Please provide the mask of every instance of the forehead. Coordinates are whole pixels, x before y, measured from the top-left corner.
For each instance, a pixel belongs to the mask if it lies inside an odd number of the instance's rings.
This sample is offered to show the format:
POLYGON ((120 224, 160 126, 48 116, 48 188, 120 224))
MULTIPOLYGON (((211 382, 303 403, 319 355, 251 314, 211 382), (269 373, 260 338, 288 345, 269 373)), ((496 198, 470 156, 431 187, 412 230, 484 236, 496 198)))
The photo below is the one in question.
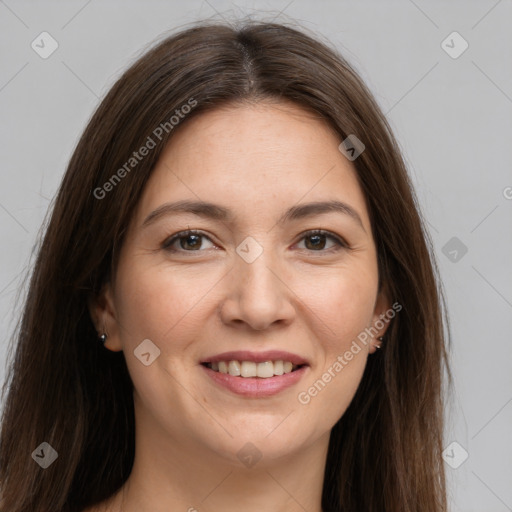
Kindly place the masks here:
POLYGON ((365 227, 369 227, 365 199, 357 178, 355 167, 338 149, 341 139, 324 120, 294 104, 286 103, 258 103, 258 104, 230 106, 202 113, 191 119, 175 133, 160 157, 149 180, 140 202, 139 217, 165 202, 184 199, 214 201, 245 212, 280 211, 289 205, 307 201, 342 200, 354 206, 362 217, 365 227))

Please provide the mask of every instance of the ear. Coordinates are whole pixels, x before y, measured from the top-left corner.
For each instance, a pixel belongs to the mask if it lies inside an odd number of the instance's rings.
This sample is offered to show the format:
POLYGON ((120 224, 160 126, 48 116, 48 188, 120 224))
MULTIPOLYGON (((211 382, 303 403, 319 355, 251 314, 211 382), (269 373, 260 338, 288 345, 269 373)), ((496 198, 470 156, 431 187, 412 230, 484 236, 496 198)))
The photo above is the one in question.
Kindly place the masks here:
POLYGON ((374 311, 372 318, 371 328, 372 332, 376 332, 369 347, 369 353, 372 354, 377 350, 377 346, 381 347, 382 343, 378 338, 384 336, 389 326, 390 320, 386 313, 391 307, 391 303, 389 299, 389 295, 386 284, 383 284, 377 296, 374 311))
POLYGON ((104 346, 109 350, 116 352, 122 350, 122 345, 120 340, 119 329, 113 296, 112 287, 110 283, 106 283, 103 287, 100 293, 96 296, 91 296, 88 302, 88 306, 91 318, 100 337, 104 332, 108 335, 104 346))

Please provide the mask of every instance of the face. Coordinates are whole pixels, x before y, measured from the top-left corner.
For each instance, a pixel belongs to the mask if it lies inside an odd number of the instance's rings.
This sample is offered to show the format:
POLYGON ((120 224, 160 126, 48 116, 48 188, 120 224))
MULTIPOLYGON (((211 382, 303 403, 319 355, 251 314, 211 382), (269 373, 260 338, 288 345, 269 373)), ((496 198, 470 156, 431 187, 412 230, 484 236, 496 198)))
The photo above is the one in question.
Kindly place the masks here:
POLYGON ((123 351, 134 385, 137 428, 172 445, 201 452, 202 457, 239 463, 237 453, 249 441, 269 460, 293 455, 327 436, 350 403, 359 384, 369 355, 375 350, 369 338, 365 344, 359 335, 374 324, 390 306, 384 295, 378 292, 377 256, 365 200, 353 166, 337 148, 341 140, 322 122, 295 105, 262 103, 252 106, 235 106, 198 115, 177 131, 158 161, 136 209, 122 249, 115 277, 93 313, 109 334, 107 349, 123 351), (215 207, 178 208, 170 204, 184 201, 213 203, 215 207), (338 202, 338 207, 327 208, 310 204, 338 202))

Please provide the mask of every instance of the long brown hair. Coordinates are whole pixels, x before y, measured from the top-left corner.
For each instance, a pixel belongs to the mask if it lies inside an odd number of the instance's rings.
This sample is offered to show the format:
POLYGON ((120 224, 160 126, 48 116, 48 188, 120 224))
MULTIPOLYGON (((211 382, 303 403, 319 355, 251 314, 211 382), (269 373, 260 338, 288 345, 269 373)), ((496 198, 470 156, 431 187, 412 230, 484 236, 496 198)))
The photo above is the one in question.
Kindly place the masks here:
POLYGON ((109 352, 99 344, 87 305, 113 273, 124 234, 143 189, 164 146, 175 131, 202 112, 230 103, 268 99, 294 102, 324 119, 343 139, 354 133, 367 147, 354 163, 367 203, 378 254, 379 279, 402 308, 390 324, 383 349, 369 358, 360 386, 350 406, 332 430, 326 466, 322 502, 324 512, 363 510, 370 512, 446 512, 445 474, 442 460, 444 367, 451 383, 446 347, 449 334, 443 295, 429 237, 399 149, 387 121, 359 76, 328 42, 283 24, 245 21, 236 28, 210 21, 192 26, 165 38, 141 57, 119 78, 96 110, 77 145, 58 192, 30 280, 22 317, 13 339, 16 349, 2 393, 7 393, 1 427, 0 452, 1 512, 78 512, 113 495, 128 478, 134 459, 134 430, 133 387, 122 352, 109 352), (43 470, 30 454, 45 441, 59 454, 55 462, 43 470), (127 168, 134 151, 147 144, 150 135, 155 144, 144 158, 127 168), (195 102, 175 127, 170 120, 183 105, 190 105, 195 102))

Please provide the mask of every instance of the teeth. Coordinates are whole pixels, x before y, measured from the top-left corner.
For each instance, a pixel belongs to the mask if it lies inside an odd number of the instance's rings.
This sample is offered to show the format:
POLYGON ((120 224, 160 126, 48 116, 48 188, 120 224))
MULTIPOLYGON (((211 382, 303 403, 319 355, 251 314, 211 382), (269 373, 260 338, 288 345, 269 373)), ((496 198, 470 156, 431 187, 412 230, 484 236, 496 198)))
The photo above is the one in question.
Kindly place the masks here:
POLYGON ((257 366, 255 362, 253 362, 245 361, 241 363, 241 376, 244 377, 256 377, 257 375, 257 366))
POLYGON ((267 361, 258 363, 250 361, 242 361, 232 360, 230 361, 221 361, 208 364, 208 367, 217 372, 234 376, 240 376, 244 378, 258 377, 261 378, 269 378, 275 376, 279 376, 297 369, 298 365, 293 365, 292 362, 279 360, 275 361, 267 361))
POLYGON ((274 375, 283 375, 284 371, 283 365, 283 361, 279 360, 280 361, 275 361, 273 365, 274 367, 274 375))
POLYGON ((237 361, 230 361, 228 365, 228 373, 231 375, 236 376, 240 376, 241 374, 241 366, 239 362, 237 361))
POLYGON ((274 376, 274 365, 272 361, 268 361, 266 362, 262 362, 257 364, 257 376, 261 378, 268 378, 274 376))

